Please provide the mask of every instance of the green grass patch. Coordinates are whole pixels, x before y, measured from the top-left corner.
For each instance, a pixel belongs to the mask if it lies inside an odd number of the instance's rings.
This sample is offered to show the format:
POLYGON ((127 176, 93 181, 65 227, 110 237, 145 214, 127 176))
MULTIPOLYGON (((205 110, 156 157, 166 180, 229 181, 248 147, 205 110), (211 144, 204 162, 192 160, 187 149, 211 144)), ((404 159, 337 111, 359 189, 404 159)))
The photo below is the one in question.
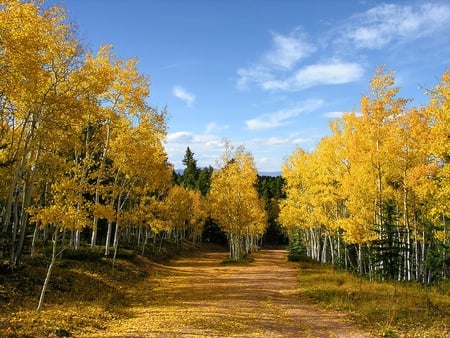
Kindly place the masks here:
POLYGON ((289 261, 294 262, 313 262, 313 260, 305 254, 293 252, 288 252, 288 256, 287 257, 289 261))
POLYGON ((298 277, 300 289, 304 295, 325 307, 334 310, 349 312, 356 321, 363 327, 371 331, 377 336, 390 337, 418 336, 423 337, 446 337, 450 329, 450 281, 444 281, 437 285, 430 287, 421 285, 417 283, 383 282, 370 281, 344 271, 337 270, 332 267, 309 262, 300 262, 300 269, 298 277))

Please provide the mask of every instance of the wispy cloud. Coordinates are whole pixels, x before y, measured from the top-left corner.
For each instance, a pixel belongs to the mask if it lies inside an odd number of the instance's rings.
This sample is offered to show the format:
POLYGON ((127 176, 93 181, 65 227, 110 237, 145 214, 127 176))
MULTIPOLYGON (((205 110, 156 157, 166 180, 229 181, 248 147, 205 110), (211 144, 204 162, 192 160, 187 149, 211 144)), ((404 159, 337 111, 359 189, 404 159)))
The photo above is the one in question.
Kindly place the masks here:
POLYGON ((247 68, 241 68, 237 70, 238 77, 236 86, 240 90, 247 90, 253 85, 260 85, 265 83, 270 82, 275 80, 275 76, 269 67, 262 65, 253 65, 247 68))
POLYGON ((428 3, 422 3, 424 4, 412 5, 382 4, 371 9, 363 13, 357 14, 350 18, 343 27, 343 37, 351 42, 358 48, 380 49, 395 41, 410 41, 448 28, 448 23, 450 19, 450 4, 428 3))
POLYGON ((193 133, 186 131, 177 131, 179 132, 169 133, 167 136, 167 142, 174 143, 180 143, 182 142, 187 143, 192 141, 193 139, 193 133))
POLYGON ((180 86, 175 86, 172 92, 174 96, 185 102, 185 103, 188 107, 192 107, 193 104, 195 100, 195 96, 182 87, 180 86))
POLYGON ((332 85, 349 83, 360 80, 364 74, 364 68, 360 65, 356 63, 343 62, 339 61, 330 61, 332 62, 306 66, 298 70, 289 78, 282 80, 276 80, 266 81, 260 84, 264 89, 271 90, 275 90, 296 91, 305 89, 319 85, 332 85))
POLYGON ((318 85, 332 85, 348 83, 359 80, 364 73, 364 69, 362 65, 354 62, 348 62, 333 58, 326 61, 301 66, 299 63, 318 51, 318 45, 313 44, 305 33, 298 29, 296 29, 286 36, 278 33, 272 33, 272 48, 264 54, 260 61, 237 70, 237 88, 241 90, 245 90, 255 86, 266 91, 300 91, 318 85))
POLYGON ((195 153, 195 158, 197 159, 199 166, 205 166, 212 165, 220 156, 223 152, 223 139, 217 135, 204 133, 195 133, 187 131, 179 131, 167 134, 167 142, 165 147, 169 155, 170 153, 169 161, 175 165, 175 168, 182 168, 182 161, 187 147, 189 146, 191 150, 195 153))
POLYGON ((345 112, 341 111, 335 111, 331 112, 327 112, 321 115, 324 116, 322 117, 334 119, 337 118, 341 118, 342 116, 345 112))
POLYGON ((225 124, 226 125, 218 125, 218 124, 214 122, 211 122, 206 125, 205 133, 208 134, 212 134, 229 128, 229 126, 225 124))
POLYGON ((310 138, 295 138, 297 139, 293 139, 292 143, 297 145, 310 143, 313 140, 310 138))
POLYGON ((289 143, 289 138, 288 138, 271 137, 266 140, 265 144, 271 146, 284 145, 289 143))
POLYGON ((324 104, 323 100, 308 100, 303 102, 294 108, 280 110, 270 114, 264 114, 256 118, 247 120, 246 125, 247 129, 252 130, 258 130, 275 128, 289 123, 292 119, 298 116, 303 113, 314 111, 324 104))
POLYGON ((358 81, 364 76, 365 66, 359 61, 366 59, 368 55, 349 53, 355 49, 379 49, 387 47, 394 48, 404 42, 411 42, 424 37, 438 36, 439 32, 448 34, 448 22, 450 22, 450 4, 426 2, 414 4, 381 4, 366 11, 347 17, 343 23, 334 25, 327 31, 321 32, 322 36, 311 36, 296 28, 288 34, 272 33, 271 47, 251 64, 237 69, 237 88, 242 91, 255 87, 265 91, 301 91, 315 86, 326 85, 338 85, 358 81), (317 56, 320 61, 313 63, 305 62, 312 56, 317 56))
POLYGON ((277 33, 272 33, 272 38, 273 48, 264 57, 265 61, 270 65, 272 65, 287 69, 291 69, 296 63, 310 55, 316 51, 316 47, 309 41, 307 35, 303 33, 300 29, 295 29, 288 35, 284 35, 277 33))
POLYGON ((314 53, 318 48, 310 41, 308 36, 301 29, 297 28, 286 35, 274 32, 272 34, 272 47, 262 55, 259 61, 246 67, 238 68, 237 73, 238 77, 237 82, 237 89, 242 90, 249 89, 251 86, 256 85, 264 89, 271 89, 265 85, 277 81, 284 72, 292 71, 298 63, 314 53))

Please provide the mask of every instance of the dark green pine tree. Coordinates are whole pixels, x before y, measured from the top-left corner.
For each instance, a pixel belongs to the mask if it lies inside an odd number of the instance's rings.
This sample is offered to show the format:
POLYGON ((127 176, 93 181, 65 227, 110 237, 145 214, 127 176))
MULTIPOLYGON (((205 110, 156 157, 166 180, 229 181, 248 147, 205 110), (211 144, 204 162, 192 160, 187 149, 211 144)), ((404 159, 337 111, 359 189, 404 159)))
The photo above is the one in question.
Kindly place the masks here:
POLYGON ((285 197, 283 189, 284 183, 284 179, 280 176, 275 177, 269 176, 258 176, 258 184, 257 186, 259 197, 265 201, 265 207, 268 217, 268 227, 263 238, 264 243, 270 245, 278 245, 287 244, 287 237, 277 220, 279 212, 279 201, 285 197))
POLYGON ((206 196, 207 192, 209 191, 211 176, 213 172, 213 168, 211 166, 200 169, 198 175, 198 188, 203 196, 206 196))
POLYGON ((194 158, 194 153, 189 149, 191 148, 187 147, 185 155, 182 161, 182 162, 185 166, 185 168, 182 176, 182 180, 183 184, 186 188, 194 190, 198 190, 198 173, 199 171, 197 167, 197 162, 194 158))

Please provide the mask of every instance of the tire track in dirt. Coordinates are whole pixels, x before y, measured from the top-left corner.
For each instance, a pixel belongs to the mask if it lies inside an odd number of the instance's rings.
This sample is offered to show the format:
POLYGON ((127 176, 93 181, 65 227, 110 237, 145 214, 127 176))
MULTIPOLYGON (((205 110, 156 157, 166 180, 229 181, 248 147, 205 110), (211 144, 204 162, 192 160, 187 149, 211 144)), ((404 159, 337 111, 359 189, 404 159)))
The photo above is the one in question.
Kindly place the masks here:
POLYGON ((307 301, 298 293, 296 275, 298 271, 296 264, 286 261, 286 250, 263 250, 255 255, 255 262, 245 265, 223 265, 222 261, 227 252, 204 252, 194 257, 178 259, 169 266, 152 266, 152 277, 128 292, 132 303, 127 318, 114 321, 105 331, 85 333, 90 337, 284 337, 370 337, 370 334, 357 329, 344 314, 325 311, 307 301))

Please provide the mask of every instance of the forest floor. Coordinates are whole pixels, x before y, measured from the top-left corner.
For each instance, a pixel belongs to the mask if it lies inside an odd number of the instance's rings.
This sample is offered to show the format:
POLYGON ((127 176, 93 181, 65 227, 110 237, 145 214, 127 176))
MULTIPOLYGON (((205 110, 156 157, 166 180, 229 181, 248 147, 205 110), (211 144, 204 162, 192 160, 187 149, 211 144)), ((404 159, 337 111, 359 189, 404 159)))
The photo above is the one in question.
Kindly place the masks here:
POLYGON ((133 288, 123 290, 128 301, 126 314, 109 320, 100 327, 85 327, 78 332, 72 332, 74 337, 370 337, 369 333, 357 328, 346 314, 326 311, 315 305, 298 291, 298 264, 286 261, 286 250, 262 250, 254 256, 254 262, 243 264, 224 264, 227 253, 222 251, 203 250, 191 257, 177 259, 166 265, 161 265, 142 260, 141 264, 147 265, 151 271, 147 277, 137 281, 133 288))

